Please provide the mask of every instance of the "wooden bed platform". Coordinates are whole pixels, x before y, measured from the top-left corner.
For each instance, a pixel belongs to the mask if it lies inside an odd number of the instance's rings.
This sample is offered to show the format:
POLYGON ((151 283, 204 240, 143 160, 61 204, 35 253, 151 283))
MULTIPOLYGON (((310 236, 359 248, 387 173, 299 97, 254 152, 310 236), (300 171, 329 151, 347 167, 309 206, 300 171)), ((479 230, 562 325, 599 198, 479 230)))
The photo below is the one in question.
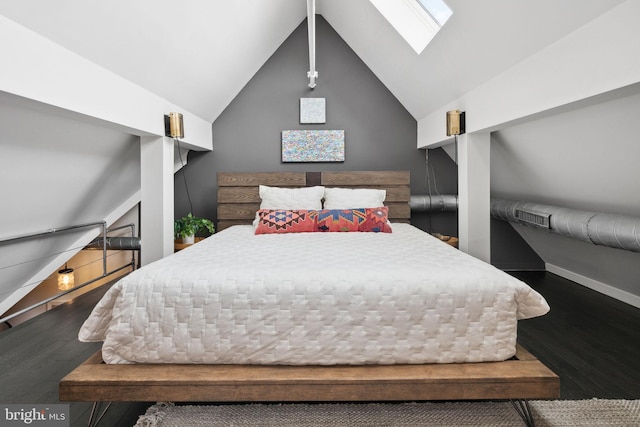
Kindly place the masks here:
MULTIPOLYGON (((519 345, 514 359, 500 362, 412 365, 308 366, 206 365, 108 365, 103 362, 99 351, 61 380, 59 388, 60 401, 85 401, 102 402, 125 401, 220 402, 295 402, 318 401, 405 401, 428 400, 510 400, 527 425, 534 425, 526 399, 558 399, 560 394, 559 377, 519 345)), ((240 224, 251 224, 260 203, 258 188, 259 184, 294 188, 317 185, 359 188, 382 188, 387 190, 386 204, 391 222, 410 222, 409 171, 367 171, 352 172, 218 173, 218 223, 217 230, 240 224)))
POLYGON ((518 346, 516 358, 502 362, 458 364, 335 366, 274 366, 240 365, 108 365, 103 362, 99 351, 61 380, 59 390, 60 401, 88 401, 101 402, 124 401, 221 402, 295 402, 318 401, 373 401, 555 399, 559 397, 559 378, 526 350, 518 346))

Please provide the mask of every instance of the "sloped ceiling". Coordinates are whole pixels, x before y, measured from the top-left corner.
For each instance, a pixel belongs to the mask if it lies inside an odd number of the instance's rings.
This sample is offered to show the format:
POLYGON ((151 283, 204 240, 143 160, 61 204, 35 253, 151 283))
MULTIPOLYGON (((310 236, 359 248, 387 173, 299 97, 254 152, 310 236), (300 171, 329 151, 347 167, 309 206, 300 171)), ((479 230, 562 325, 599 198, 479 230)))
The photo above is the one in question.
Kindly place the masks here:
POLYGON ((213 121, 269 57, 306 16, 306 2, 287 0, 192 0, 181 2, 162 0, 114 0, 107 2, 99 2, 76 0, 61 0, 54 2, 39 0, 27 0, 23 2, 1 2, 0 12, 8 18, 38 33, 105 68, 209 121, 213 121))
POLYGON ((609 0, 596 2, 543 0, 512 1, 508 0, 445 0, 454 13, 447 23, 420 55, 416 55, 367 0, 350 1, 332 0, 319 0, 322 7, 318 9, 329 22, 378 77, 396 96, 414 117, 419 120, 434 110, 458 98, 464 93, 486 81, 576 29, 618 4, 623 0, 609 0))
MULTIPOLYGON (((80 0, 22 0, 0 3, 1 14, 209 121, 214 121, 217 117, 284 40, 306 17, 306 0, 191 0, 179 3, 163 0, 92 2, 80 0)), ((446 0, 454 11, 453 17, 420 56, 415 53, 367 0, 317 0, 317 9, 417 120, 593 19, 624 0, 601 0, 594 2, 579 0, 486 0, 480 1, 446 0)), ((322 84, 322 63, 316 65, 319 73, 318 84, 322 84)), ((302 75, 299 84, 306 85, 306 76, 302 75)))

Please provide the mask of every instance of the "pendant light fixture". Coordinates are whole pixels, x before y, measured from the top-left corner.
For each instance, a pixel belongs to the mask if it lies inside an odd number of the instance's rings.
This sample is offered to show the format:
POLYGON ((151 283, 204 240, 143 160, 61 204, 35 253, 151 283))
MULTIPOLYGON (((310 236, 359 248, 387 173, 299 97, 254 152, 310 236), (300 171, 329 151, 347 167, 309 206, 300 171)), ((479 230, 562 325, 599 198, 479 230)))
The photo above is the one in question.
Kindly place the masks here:
POLYGON ((68 290, 74 288, 74 271, 72 268, 68 268, 67 264, 65 264, 65 268, 58 271, 58 290, 68 290))
POLYGON ((315 23, 315 0, 307 0, 307 17, 308 31, 309 53, 309 70, 306 75, 309 79, 309 88, 314 89, 316 86, 316 79, 318 78, 318 74, 315 63, 316 59, 316 45, 315 40, 316 36, 315 23))

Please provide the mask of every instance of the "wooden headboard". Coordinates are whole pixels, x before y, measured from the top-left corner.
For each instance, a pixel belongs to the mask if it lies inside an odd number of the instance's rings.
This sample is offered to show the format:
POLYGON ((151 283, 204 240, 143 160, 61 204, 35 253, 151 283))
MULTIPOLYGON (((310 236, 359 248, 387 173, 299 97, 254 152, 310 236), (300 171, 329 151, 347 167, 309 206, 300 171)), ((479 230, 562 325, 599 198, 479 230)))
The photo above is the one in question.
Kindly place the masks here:
POLYGON ((222 230, 233 225, 251 224, 260 205, 260 199, 258 189, 259 185, 263 185, 293 188, 321 185, 329 187, 360 188, 368 188, 385 189, 387 193, 385 203, 389 208, 389 218, 391 222, 410 222, 410 209, 409 205, 410 193, 410 171, 353 171, 341 172, 291 172, 227 173, 223 172, 217 173, 218 188, 217 193, 217 230, 222 230))

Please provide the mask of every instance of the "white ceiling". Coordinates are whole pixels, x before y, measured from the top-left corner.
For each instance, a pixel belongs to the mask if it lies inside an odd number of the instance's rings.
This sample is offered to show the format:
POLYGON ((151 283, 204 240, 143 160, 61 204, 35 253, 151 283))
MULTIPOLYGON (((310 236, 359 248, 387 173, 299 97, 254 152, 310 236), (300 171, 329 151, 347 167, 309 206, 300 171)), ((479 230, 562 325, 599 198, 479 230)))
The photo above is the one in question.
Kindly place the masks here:
MULTIPOLYGON (((167 0, 112 0, 106 3, 81 0, 22 0, 0 2, 1 14, 178 105, 208 121, 214 121, 217 117, 286 38, 306 18, 306 0, 191 0, 178 3, 167 0)), ((416 54, 367 0, 317 0, 317 12, 323 16, 415 118, 419 119, 581 26, 624 0, 581 0, 446 0, 455 14, 421 55, 416 54)), ((322 85, 322 63, 317 63, 318 85, 322 85)))

